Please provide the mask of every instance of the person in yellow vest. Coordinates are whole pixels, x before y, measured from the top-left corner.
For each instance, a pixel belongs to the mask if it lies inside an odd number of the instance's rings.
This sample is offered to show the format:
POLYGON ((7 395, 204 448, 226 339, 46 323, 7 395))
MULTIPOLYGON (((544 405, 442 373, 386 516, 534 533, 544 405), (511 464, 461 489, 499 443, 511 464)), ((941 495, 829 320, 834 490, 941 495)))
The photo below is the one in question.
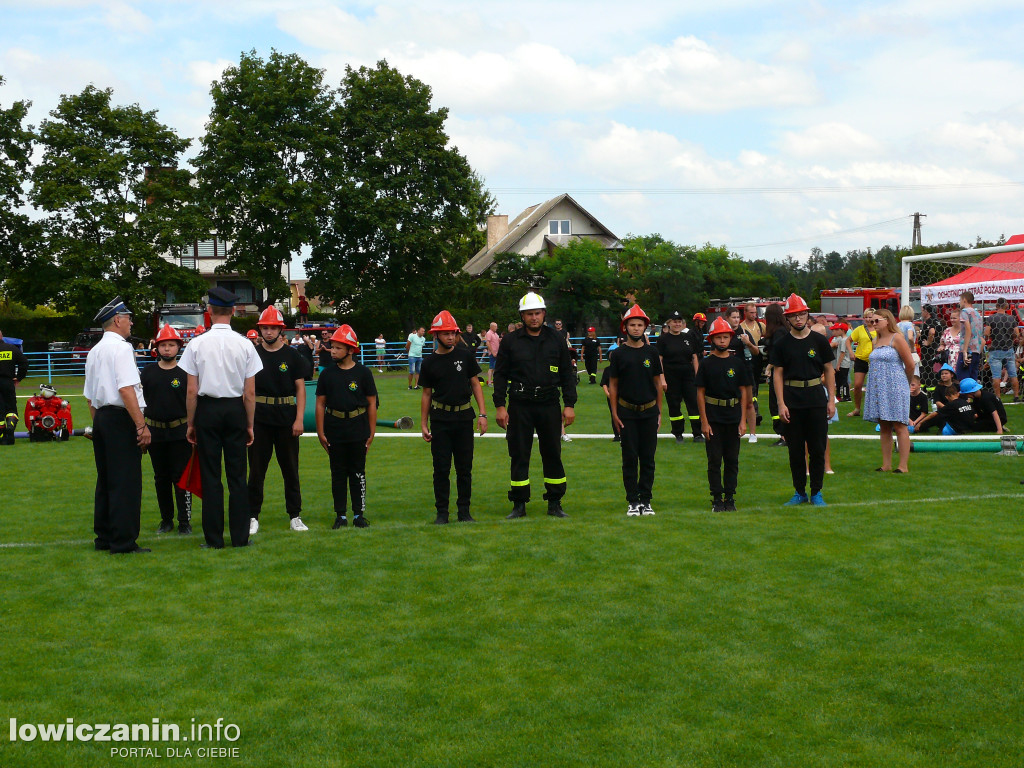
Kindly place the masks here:
POLYGON ((853 393, 854 409, 847 416, 857 416, 861 414, 861 408, 863 397, 865 380, 869 367, 869 359, 872 349, 872 343, 876 336, 876 332, 870 329, 871 324, 867 321, 875 315, 875 310, 871 308, 866 308, 862 316, 864 323, 856 328, 847 339, 847 354, 853 357, 853 364, 854 380, 853 393))

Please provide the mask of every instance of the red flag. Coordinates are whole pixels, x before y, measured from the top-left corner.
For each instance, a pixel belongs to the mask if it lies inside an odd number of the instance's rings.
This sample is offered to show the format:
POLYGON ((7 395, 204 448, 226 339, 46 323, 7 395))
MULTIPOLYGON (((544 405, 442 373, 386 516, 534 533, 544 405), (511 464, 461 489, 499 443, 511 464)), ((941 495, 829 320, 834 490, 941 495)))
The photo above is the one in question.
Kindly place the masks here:
POLYGON ((202 490, 200 469, 197 451, 197 447, 193 446, 191 456, 182 474, 181 478, 177 481, 176 485, 180 488, 191 493, 197 497, 202 498, 202 490))

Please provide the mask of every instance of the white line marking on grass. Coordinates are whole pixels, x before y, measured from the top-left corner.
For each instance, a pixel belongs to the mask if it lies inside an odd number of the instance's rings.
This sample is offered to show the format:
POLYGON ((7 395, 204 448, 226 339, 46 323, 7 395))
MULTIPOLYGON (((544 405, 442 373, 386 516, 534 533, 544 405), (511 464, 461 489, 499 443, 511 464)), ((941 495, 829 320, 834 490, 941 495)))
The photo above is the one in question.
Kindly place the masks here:
POLYGON ((53 546, 81 545, 94 543, 92 539, 86 540, 61 541, 49 542, 22 542, 0 543, 0 549, 11 548, 25 548, 30 547, 53 546))

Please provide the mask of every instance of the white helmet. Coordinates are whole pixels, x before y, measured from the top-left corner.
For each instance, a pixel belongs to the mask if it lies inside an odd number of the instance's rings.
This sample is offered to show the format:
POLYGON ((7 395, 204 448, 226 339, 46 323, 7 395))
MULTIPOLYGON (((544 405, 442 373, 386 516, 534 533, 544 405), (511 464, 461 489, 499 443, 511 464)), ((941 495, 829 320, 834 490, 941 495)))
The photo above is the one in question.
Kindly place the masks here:
POLYGON ((526 311, 543 309, 546 310, 546 306, 542 297, 531 291, 526 294, 520 299, 518 311, 521 313, 526 311))

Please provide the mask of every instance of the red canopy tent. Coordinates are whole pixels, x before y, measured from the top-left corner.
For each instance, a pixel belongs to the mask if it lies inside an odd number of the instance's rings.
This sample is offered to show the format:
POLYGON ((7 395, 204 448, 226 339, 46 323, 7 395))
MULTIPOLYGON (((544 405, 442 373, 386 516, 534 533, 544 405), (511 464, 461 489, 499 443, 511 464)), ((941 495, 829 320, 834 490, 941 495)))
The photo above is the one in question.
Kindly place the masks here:
MULTIPOLYGON (((1024 250, 993 254, 974 265, 957 274, 921 288, 921 303, 926 304, 948 304, 957 302, 962 291, 970 291, 977 301, 992 301, 1000 297, 1018 301, 1024 300, 1024 250)), ((1020 244, 1024 247, 1024 234, 1017 234, 1008 239, 1006 245, 1020 244)))

